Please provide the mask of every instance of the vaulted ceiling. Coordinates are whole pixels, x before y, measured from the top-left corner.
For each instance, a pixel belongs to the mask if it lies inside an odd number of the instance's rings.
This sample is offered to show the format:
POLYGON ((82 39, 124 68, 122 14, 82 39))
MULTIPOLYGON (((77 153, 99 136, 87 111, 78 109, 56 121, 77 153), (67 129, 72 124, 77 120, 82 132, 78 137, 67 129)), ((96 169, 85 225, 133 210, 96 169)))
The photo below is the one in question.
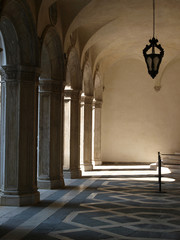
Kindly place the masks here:
MULTIPOLYGON (((134 58, 144 61, 142 53, 142 49, 149 43, 148 41, 152 36, 152 29, 153 9, 152 0, 87 0, 67 0, 61 2, 61 8, 63 28, 64 35, 65 51, 67 50, 69 43, 70 35, 75 32, 78 34, 80 49, 82 54, 81 61, 83 61, 84 55, 87 50, 89 50, 94 68, 98 62, 104 70, 119 61, 125 58, 134 58)), ((180 56, 180 0, 157 0, 156 3, 156 34, 155 34, 165 51, 165 56, 162 63, 161 69, 165 68, 169 63, 180 56)))
MULTIPOLYGON (((60 16, 61 28, 61 34, 64 45, 64 52, 66 53, 70 45, 70 39, 73 34, 78 36, 78 41, 81 58, 81 67, 86 53, 88 50, 91 60, 94 72, 97 64, 98 64, 103 72, 116 63, 124 59, 135 59, 144 62, 142 51, 146 44, 149 44, 149 39, 152 38, 153 26, 153 0, 68 0, 58 0, 58 12, 60 16)), ((156 0, 156 32, 155 36, 164 49, 165 53, 160 69, 161 73, 170 64, 180 58, 180 0, 156 0)), ((47 9, 55 0, 34 0, 36 2, 41 2, 40 15, 40 22, 46 21, 43 16, 48 15, 47 9)), ((41 34, 42 33, 43 28, 38 30, 41 34)), ((26 0, 30 3, 33 0, 26 0)), ((44 25, 49 23, 48 22, 44 23, 44 25)))

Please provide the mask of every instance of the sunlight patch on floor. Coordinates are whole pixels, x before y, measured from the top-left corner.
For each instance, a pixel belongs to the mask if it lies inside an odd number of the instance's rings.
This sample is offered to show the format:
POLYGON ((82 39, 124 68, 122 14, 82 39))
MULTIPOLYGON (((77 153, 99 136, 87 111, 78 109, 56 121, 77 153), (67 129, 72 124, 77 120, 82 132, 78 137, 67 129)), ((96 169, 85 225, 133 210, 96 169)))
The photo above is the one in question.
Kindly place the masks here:
MULTIPOLYGON (((111 180, 128 180, 147 181, 158 181, 158 168, 155 170, 150 169, 150 165, 104 165, 102 166, 93 166, 93 170, 91 171, 82 171, 82 177, 95 177, 99 176, 102 177, 106 177, 101 179, 111 180), (109 176, 107 177, 104 176, 109 176)), ((175 179, 167 177, 169 176, 167 175, 172 172, 167 168, 162 166, 161 171, 163 176, 162 179, 163 182, 171 182, 175 181, 175 179), (164 175, 166 175, 168 176, 164 176, 164 175)))
POLYGON ((120 170, 123 169, 121 170, 126 169, 132 170, 135 169, 150 169, 150 165, 104 165, 100 166, 93 166, 93 169, 96 170, 103 170, 107 169, 105 170, 118 169, 120 170))
MULTIPOLYGON (((104 177, 100 178, 103 180, 110 181, 128 181, 126 180, 131 181, 147 181, 158 182, 158 178, 156 177, 133 177, 135 178, 131 177, 117 177, 115 178, 111 177, 105 178, 107 177, 103 178, 104 177)), ((174 178, 164 177, 162 177, 162 182, 174 182, 175 180, 174 178)))

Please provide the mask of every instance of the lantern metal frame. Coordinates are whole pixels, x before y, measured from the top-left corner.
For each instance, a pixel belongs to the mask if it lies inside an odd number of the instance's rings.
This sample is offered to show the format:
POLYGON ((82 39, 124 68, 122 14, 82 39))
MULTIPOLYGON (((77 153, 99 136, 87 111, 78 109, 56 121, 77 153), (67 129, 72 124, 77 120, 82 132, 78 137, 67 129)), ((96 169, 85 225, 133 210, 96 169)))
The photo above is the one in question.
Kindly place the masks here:
POLYGON ((153 79, 155 78, 159 71, 159 69, 162 59, 164 55, 164 50, 161 45, 162 44, 158 44, 158 38, 157 40, 154 36, 155 36, 155 0, 153 0, 153 34, 153 38, 149 40, 150 44, 146 46, 143 50, 143 53, 148 70, 148 72, 153 79), (158 49, 160 52, 161 53, 156 53, 156 50, 154 49, 158 49), (151 49, 152 52, 150 53, 147 52, 151 49))
POLYGON ((161 45, 162 44, 157 44, 158 42, 158 40, 153 37, 153 38, 149 40, 150 44, 146 46, 143 50, 143 54, 145 59, 146 65, 147 63, 148 72, 153 79, 155 78, 155 77, 158 73, 160 64, 164 55, 164 50, 161 45), (158 57, 158 64, 157 62, 156 67, 154 62, 155 58, 157 59, 158 57), (160 53, 155 53, 155 48, 159 49, 160 53), (147 52, 152 48, 152 53, 148 54, 147 52), (151 60, 149 63, 148 59, 151 58, 151 60))

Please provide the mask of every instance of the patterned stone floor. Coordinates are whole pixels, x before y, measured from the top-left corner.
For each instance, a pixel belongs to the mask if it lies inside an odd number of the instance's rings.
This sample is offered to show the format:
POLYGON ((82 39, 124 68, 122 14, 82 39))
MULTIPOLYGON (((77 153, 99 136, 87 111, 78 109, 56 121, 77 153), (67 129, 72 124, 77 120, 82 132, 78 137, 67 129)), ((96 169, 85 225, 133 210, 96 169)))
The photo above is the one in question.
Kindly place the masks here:
POLYGON ((102 176, 94 178, 87 178, 72 180, 66 180, 66 188, 62 190, 41 191, 41 201, 38 205, 30 207, 0 207, 0 239, 13 240, 23 239, 24 240, 54 240, 58 239, 65 240, 105 240, 130 239, 135 240, 154 239, 161 239, 165 240, 172 239, 180 240, 180 184, 175 182, 167 182, 163 183, 163 193, 158 193, 158 185, 156 181, 151 180, 124 178, 102 176))

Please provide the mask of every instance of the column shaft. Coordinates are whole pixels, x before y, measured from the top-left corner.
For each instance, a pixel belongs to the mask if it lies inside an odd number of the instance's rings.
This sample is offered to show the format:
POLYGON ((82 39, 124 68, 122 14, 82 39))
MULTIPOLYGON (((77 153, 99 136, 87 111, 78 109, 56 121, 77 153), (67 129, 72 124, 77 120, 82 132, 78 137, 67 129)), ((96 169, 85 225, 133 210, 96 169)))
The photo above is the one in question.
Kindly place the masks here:
POLYGON ((3 66, 2 98, 1 127, 1 205, 16 206, 36 204, 39 200, 39 193, 37 190, 37 174, 36 162, 37 150, 36 152, 37 136, 37 82, 38 76, 34 67, 21 67, 19 70, 12 66, 3 66))
POLYGON ((70 169, 70 129, 71 125, 70 121, 71 117, 71 97, 66 90, 64 93, 64 162, 64 166, 63 166, 65 171, 69 171, 70 169))
POLYGON ((93 133, 94 131, 93 148, 93 163, 95 166, 100 165, 102 164, 101 155, 101 116, 102 102, 98 101, 95 101, 93 108, 94 114, 94 126, 93 133))
POLYGON ((84 166, 83 167, 85 171, 94 169, 93 168, 92 161, 92 108, 93 98, 90 96, 85 96, 84 105, 84 164, 83 162, 84 166))
POLYGON ((63 145, 61 138, 62 105, 61 100, 61 87, 60 82, 50 79, 41 79, 39 82, 39 95, 38 102, 39 106, 38 123, 38 187, 40 188, 51 189, 60 188, 64 186, 63 178, 61 175, 61 149, 63 145))
MULTIPOLYGON (((78 178, 81 177, 80 164, 80 107, 79 98, 80 94, 78 90, 65 90, 65 100, 70 99, 70 103, 68 102, 69 105, 65 107, 67 107, 65 112, 66 116, 65 121, 64 119, 65 125, 66 134, 65 137, 65 145, 64 160, 67 167, 68 165, 70 169, 66 168, 67 171, 65 171, 66 177, 74 178, 78 178), (70 113, 68 110, 69 106, 70 108, 70 113), (67 148, 69 145, 69 151, 67 148), (69 160, 68 158, 69 155, 69 160)), ((64 103, 67 104, 67 102, 64 103)))
POLYGON ((79 91, 77 91, 73 90, 71 94, 71 129, 70 148, 70 164, 71 178, 77 178, 81 177, 80 164, 80 106, 79 99, 80 95, 79 91))

